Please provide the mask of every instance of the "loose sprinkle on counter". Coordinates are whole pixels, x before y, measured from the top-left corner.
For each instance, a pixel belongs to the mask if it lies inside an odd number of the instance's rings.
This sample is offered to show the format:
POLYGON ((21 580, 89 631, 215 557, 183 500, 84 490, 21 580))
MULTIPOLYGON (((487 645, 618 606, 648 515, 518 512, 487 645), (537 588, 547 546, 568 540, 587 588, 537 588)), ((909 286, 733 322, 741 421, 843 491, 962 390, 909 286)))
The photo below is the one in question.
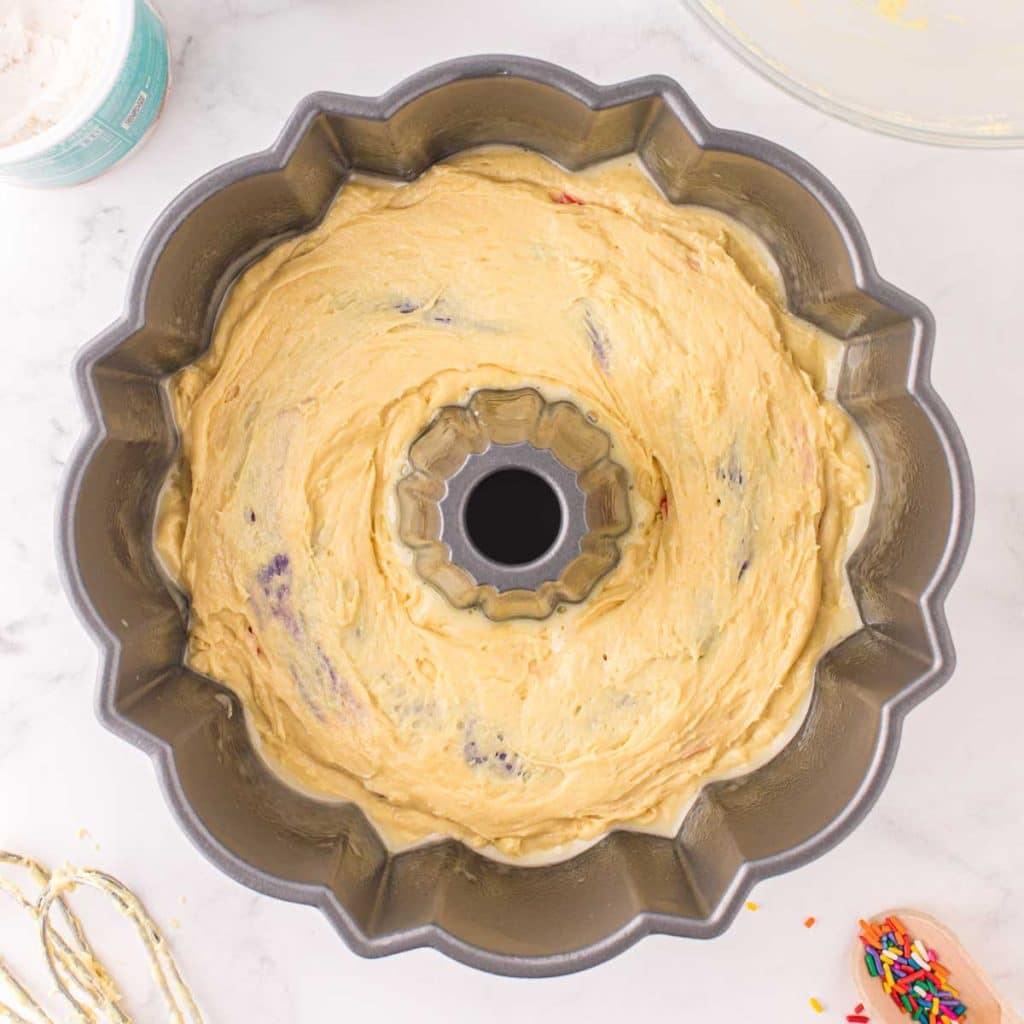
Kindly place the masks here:
MULTIPOLYGON (((860 940, 865 948, 865 965, 869 975, 880 980, 885 992, 902 1011, 918 1024, 957 1024, 963 1020, 968 1009, 960 999, 958 990, 949 983, 949 970, 939 962, 936 951, 925 947, 921 940, 912 940, 902 922, 896 917, 889 915, 881 925, 860 921, 860 940)), ((846 1019, 854 1024, 865 1024, 859 1013, 861 1005, 856 1013, 846 1019)))
POLYGON ((759 905, 755 902, 751 901, 747 901, 745 905, 748 910, 752 911, 756 911, 759 909, 759 905))
POLYGON ((810 916, 804 920, 804 927, 808 929, 812 928, 816 924, 816 919, 814 916, 810 916))
POLYGON ((817 998, 811 997, 809 1001, 811 1008, 817 1013, 823 1013, 824 1008, 817 998))

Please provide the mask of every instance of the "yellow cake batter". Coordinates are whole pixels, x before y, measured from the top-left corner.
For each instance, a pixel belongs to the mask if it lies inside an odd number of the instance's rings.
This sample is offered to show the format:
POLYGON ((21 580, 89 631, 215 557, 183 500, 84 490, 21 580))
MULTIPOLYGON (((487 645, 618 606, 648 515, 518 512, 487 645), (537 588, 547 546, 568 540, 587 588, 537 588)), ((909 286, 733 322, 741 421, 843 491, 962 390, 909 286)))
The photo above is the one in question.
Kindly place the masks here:
POLYGON ((843 567, 853 515, 870 490, 865 452, 846 415, 825 397, 833 341, 788 314, 774 273, 747 232, 712 210, 669 205, 635 164, 619 162, 575 176, 530 153, 504 148, 475 151, 436 166, 407 187, 361 179, 347 185, 319 228, 279 245, 244 274, 229 296, 209 352, 170 385, 184 456, 158 515, 157 549, 190 598, 189 663, 238 692, 269 762, 308 791, 358 802, 394 846, 442 833, 511 857, 551 854, 620 826, 666 830, 704 782, 764 757, 804 706, 817 657, 852 625, 843 567), (613 457, 630 472, 633 527, 621 538, 622 560, 583 603, 543 620, 490 621, 479 613, 456 609, 418 577, 397 531, 395 494, 410 444, 440 407, 464 402, 476 389, 528 386, 590 412, 613 439, 613 457))

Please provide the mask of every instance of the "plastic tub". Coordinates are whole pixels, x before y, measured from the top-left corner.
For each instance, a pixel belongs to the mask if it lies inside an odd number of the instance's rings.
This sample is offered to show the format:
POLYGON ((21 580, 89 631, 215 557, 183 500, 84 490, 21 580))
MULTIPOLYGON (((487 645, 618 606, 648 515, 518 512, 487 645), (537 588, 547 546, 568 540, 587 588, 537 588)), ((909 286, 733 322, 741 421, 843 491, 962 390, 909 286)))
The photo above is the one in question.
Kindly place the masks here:
POLYGON ((169 50, 162 20, 147 0, 111 0, 115 39, 109 66, 64 119, 36 136, 0 148, 0 182, 39 187, 57 187, 77 184, 91 179, 111 168, 144 140, 161 111, 169 80, 169 50))

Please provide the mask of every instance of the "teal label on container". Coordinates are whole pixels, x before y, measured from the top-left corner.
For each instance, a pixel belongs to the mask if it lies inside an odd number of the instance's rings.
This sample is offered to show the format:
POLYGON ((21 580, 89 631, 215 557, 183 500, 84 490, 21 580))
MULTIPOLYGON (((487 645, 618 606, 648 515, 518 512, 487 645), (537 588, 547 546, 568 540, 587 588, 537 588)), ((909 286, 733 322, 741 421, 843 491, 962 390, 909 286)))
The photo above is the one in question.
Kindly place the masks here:
POLYGON ((136 0, 133 34, 122 71, 106 97, 91 118, 71 135, 42 152, 18 162, 3 165, 0 149, 0 179, 43 187, 72 185, 91 179, 109 168, 140 142, 158 115, 168 85, 169 57, 165 33, 161 21, 145 0, 136 0))

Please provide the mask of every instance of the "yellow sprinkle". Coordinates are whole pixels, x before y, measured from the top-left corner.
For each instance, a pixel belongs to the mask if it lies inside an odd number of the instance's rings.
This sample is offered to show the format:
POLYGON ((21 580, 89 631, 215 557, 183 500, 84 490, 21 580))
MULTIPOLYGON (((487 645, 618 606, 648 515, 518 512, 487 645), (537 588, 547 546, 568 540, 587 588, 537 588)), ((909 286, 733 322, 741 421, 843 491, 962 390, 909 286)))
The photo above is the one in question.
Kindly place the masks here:
POLYGON ((921 30, 928 28, 928 19, 924 17, 911 18, 908 14, 909 0, 876 0, 875 12, 881 17, 893 24, 906 28, 921 30))
POLYGON ((759 909, 759 905, 755 902, 751 901, 747 901, 745 905, 748 910, 752 911, 756 911, 759 909))
POLYGON ((809 1001, 810 1005, 815 1012, 821 1014, 824 1010, 824 1008, 817 998, 811 997, 809 1001))

